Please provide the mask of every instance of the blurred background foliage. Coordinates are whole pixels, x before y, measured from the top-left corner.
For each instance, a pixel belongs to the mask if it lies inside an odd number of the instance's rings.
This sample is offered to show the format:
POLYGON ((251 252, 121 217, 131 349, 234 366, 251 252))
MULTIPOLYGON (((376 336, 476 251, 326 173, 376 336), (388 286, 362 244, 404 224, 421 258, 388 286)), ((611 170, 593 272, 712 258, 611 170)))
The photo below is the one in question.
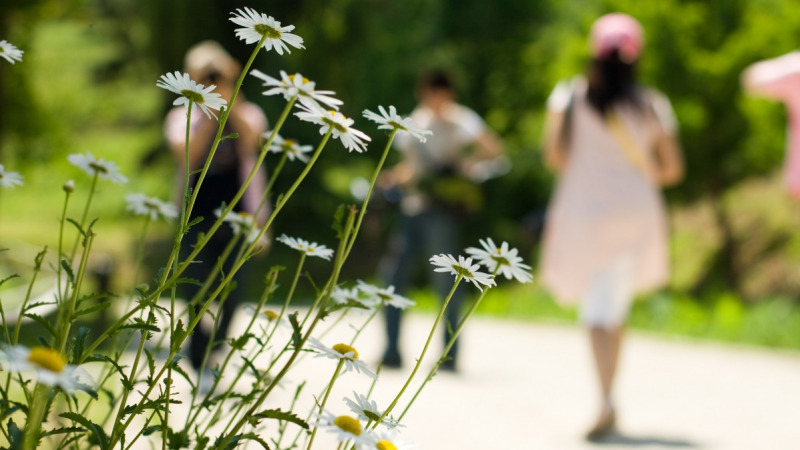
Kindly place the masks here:
MULTIPOLYGON (((672 214, 674 276, 670 287, 636 311, 634 321, 664 322, 654 311, 702 311, 734 317, 741 311, 768 309, 800 336, 796 299, 800 293, 800 208, 786 197, 780 181, 786 122, 783 105, 744 96, 739 85, 740 72, 750 63, 796 49, 800 41, 800 12, 794 0, 569 0, 404 0, 252 1, 207 0, 4 0, 0 6, 0 36, 26 51, 23 64, 0 64, 0 162, 26 176, 25 186, 0 196, 0 237, 50 245, 62 199, 60 185, 73 177, 80 188, 89 182, 64 159, 70 153, 89 151, 118 163, 132 180, 127 186, 104 185, 96 201, 103 218, 97 230, 109 238, 97 243, 125 267, 136 235, 124 210, 123 193, 138 191, 167 198, 172 196, 173 163, 163 141, 161 125, 172 96, 154 87, 157 78, 168 71, 180 70, 185 49, 204 39, 217 39, 241 62, 252 50, 235 38, 228 13, 245 5, 274 16, 304 38, 306 48, 284 56, 261 52, 254 67, 276 77, 279 70, 298 71, 346 101, 342 110, 374 138, 366 155, 350 154, 333 142, 301 192, 305 200, 288 209, 275 226, 274 235, 285 233, 332 245, 331 217, 338 204, 355 202, 350 190, 352 179, 369 176, 386 138, 360 117, 362 109, 395 104, 401 112, 409 112, 415 104, 413 90, 419 72, 437 66, 454 72, 460 87, 460 101, 478 111, 502 138, 513 170, 481 186, 489 201, 483 213, 468 217, 467 246, 488 235, 520 247, 535 265, 538 235, 553 181, 540 162, 540 137, 545 99, 557 81, 583 71, 588 59, 587 34, 592 22, 603 13, 622 10, 640 19, 646 31, 647 47, 639 70, 643 82, 660 88, 672 101, 680 124, 688 171, 684 184, 667 192, 672 214), (672 309, 663 307, 666 297, 673 299, 672 309)), ((376 195, 356 255, 347 266, 351 276, 371 277, 396 214, 395 205, 376 195)), ((505 304, 534 299, 522 314, 563 316, 541 290, 533 288, 519 292, 499 291, 507 299, 488 303, 487 312, 497 312, 505 304)), ((259 83, 250 77, 243 92, 274 120, 283 106, 282 99, 261 97, 259 83)), ((281 134, 311 145, 319 140, 315 127, 290 120, 281 134)), ((284 190, 301 168, 292 165, 277 182, 277 192, 284 190)), ((698 315, 675 312, 679 325, 698 315)), ((272 255, 280 262, 284 250, 276 247, 272 255)), ((164 225, 157 231, 166 238, 171 227, 164 225)), ((325 270, 323 263, 308 270, 325 270)))

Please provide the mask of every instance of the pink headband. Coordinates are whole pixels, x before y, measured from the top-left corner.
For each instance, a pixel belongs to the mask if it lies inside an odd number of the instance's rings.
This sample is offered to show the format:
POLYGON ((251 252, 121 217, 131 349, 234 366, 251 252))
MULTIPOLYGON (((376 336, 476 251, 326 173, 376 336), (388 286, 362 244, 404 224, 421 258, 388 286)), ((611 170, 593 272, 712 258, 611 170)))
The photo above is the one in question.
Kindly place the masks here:
POLYGON ((590 41, 593 57, 600 59, 606 58, 614 50, 618 50, 620 56, 623 61, 630 63, 634 62, 639 56, 643 48, 644 40, 643 30, 638 21, 628 15, 620 13, 611 13, 603 16, 596 20, 592 27, 590 35, 590 41))

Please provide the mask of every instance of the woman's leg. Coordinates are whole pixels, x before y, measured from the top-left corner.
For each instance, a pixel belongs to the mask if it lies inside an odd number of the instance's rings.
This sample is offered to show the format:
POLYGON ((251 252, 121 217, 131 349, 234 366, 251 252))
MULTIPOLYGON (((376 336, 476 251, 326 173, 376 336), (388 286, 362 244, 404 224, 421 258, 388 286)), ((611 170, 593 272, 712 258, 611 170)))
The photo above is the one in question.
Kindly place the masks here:
POLYGON ((590 436, 607 431, 614 423, 615 409, 612 395, 617 369, 624 328, 620 326, 609 328, 595 326, 590 328, 590 339, 601 396, 601 406, 599 415, 596 423, 589 432, 590 436))
POLYGON ((613 399, 614 387, 624 331, 624 326, 633 296, 632 283, 631 285, 633 267, 628 258, 622 258, 600 273, 592 280, 585 296, 581 313, 583 322, 588 326, 591 345, 600 392, 601 405, 597 420, 588 433, 589 438, 596 437, 612 429, 615 421, 615 407, 613 399))

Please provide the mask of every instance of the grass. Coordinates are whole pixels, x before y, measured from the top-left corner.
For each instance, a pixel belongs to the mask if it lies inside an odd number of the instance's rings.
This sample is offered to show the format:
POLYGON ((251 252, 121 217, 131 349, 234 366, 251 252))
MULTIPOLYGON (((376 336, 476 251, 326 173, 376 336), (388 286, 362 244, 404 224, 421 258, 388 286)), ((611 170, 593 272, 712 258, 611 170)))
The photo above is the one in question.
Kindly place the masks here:
MULTIPOLYGON (((685 295, 660 292, 643 297, 633 305, 630 318, 630 328, 662 335, 682 336, 766 347, 800 350, 800 306, 787 299, 775 298, 748 304, 732 294, 723 294, 710 301, 693 299, 685 295)), ((487 317, 532 321, 548 321, 562 323, 576 323, 576 308, 561 306, 539 286, 534 285, 501 287, 490 290, 475 313, 487 317)), ((431 290, 419 290, 410 295, 418 302, 417 309, 432 313, 439 310, 439 301, 431 290)))

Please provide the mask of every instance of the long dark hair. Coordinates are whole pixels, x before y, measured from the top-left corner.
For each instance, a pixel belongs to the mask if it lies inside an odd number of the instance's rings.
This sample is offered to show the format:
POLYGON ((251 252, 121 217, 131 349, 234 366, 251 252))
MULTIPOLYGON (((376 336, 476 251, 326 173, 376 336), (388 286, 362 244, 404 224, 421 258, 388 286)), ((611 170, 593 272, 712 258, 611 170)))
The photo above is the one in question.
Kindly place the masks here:
POLYGON ((627 103, 637 108, 643 108, 643 100, 636 81, 635 62, 626 62, 621 59, 616 49, 602 59, 593 59, 589 71, 587 97, 589 102, 601 115, 605 116, 610 108, 616 103, 627 103))

